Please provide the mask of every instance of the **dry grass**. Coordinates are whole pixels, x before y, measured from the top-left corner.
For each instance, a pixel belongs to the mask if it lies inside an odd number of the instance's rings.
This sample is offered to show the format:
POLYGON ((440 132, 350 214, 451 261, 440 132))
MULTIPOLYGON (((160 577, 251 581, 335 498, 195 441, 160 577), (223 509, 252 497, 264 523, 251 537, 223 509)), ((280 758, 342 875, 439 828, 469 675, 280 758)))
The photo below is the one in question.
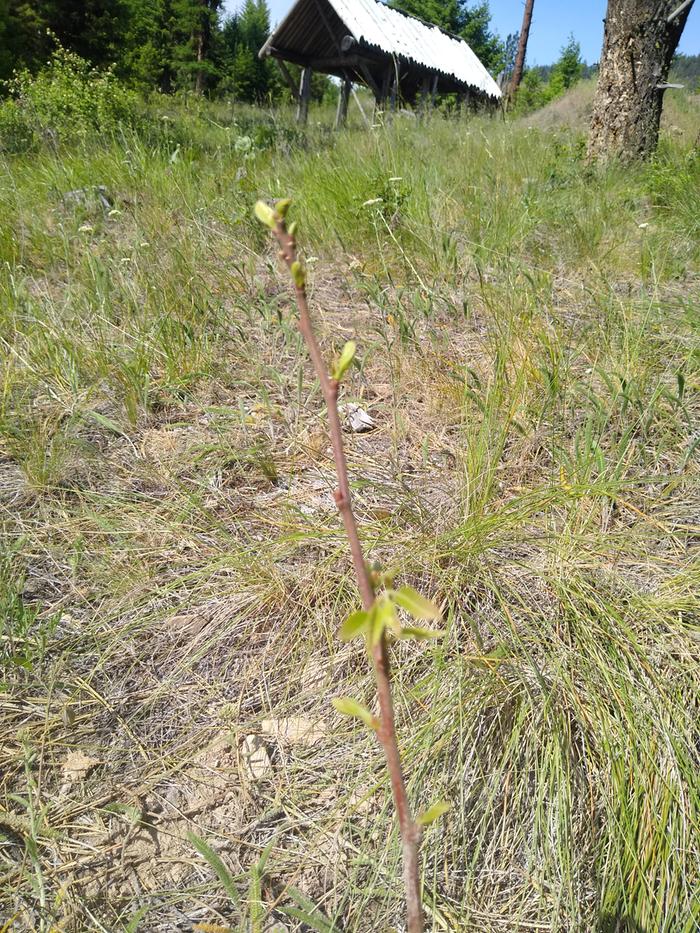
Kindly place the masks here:
POLYGON ((692 190, 699 168, 685 137, 666 138, 659 164, 630 173, 585 174, 576 137, 475 121, 467 126, 435 121, 428 132, 403 124, 370 135, 349 133, 321 152, 270 150, 244 162, 233 146, 179 156, 140 147, 137 139, 86 151, 5 163, 2 207, 12 226, 3 243, 0 319, 4 359, 0 412, 0 493, 3 669, 0 814, 3 910, 8 930, 194 930, 203 922, 235 929, 309 929, 286 913, 302 892, 340 931, 399 929, 398 847, 381 757, 371 737, 335 716, 328 700, 334 694, 373 695, 364 657, 335 637, 339 622, 357 602, 342 533, 330 494, 333 472, 319 395, 294 326, 290 295, 249 212, 257 195, 295 194, 314 281, 311 294, 327 353, 354 336, 362 364, 348 384, 347 397, 370 411, 377 429, 346 438, 359 516, 367 552, 443 603, 448 634, 442 645, 397 647, 396 686, 400 731, 414 803, 450 798, 454 811, 426 838, 423 880, 431 930, 690 932, 698 928, 698 610, 700 502, 697 492, 699 253, 692 190), (115 194, 115 215, 93 205, 67 209, 60 192, 99 182, 115 194), (237 909, 187 833, 205 838, 227 866, 244 903, 237 909), (259 891, 250 872, 270 845, 259 891))

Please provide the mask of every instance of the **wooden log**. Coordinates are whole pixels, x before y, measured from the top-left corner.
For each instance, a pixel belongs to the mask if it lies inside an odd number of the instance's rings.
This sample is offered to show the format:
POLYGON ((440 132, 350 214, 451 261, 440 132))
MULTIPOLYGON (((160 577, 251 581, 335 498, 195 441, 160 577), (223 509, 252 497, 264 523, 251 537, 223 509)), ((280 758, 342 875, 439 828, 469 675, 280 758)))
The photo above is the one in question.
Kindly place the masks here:
POLYGON ((300 84, 296 119, 298 123, 305 125, 308 120, 308 112, 311 90, 311 80, 312 70, 309 66, 302 69, 300 84))
POLYGON ((354 87, 352 85, 351 92, 354 100, 362 116, 364 122, 367 128, 371 128, 371 123, 365 112, 361 102, 354 87))
POLYGON ((391 81, 391 87, 389 101, 389 109, 394 112, 397 108, 399 94, 399 77, 397 68, 395 65, 392 67, 393 77, 391 81))
POLYGON ((393 71, 391 64, 384 71, 382 78, 382 82, 378 104, 382 109, 386 109, 386 105, 389 94, 393 71))
POLYGON ((285 64, 281 59, 276 59, 277 64, 281 73, 291 92, 293 100, 298 104, 299 98, 299 92, 292 76, 285 64))
POLYGON ((431 92, 431 108, 434 108, 438 85, 439 75, 435 74, 432 81, 431 92))
POLYGON ((358 67, 359 73, 365 81, 367 85, 372 91, 375 98, 375 102, 379 102, 381 95, 381 90, 375 81, 366 63, 361 62, 358 67))
POLYGON ((346 76, 341 85, 338 101, 335 124, 335 129, 338 129, 346 124, 347 118, 349 99, 352 88, 352 81, 346 76))

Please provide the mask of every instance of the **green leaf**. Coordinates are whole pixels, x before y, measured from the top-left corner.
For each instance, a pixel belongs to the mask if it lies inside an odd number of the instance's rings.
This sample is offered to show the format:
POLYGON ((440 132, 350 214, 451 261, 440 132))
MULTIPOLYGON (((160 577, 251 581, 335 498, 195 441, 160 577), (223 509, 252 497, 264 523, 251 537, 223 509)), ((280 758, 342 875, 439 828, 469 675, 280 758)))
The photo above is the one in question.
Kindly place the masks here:
POLYGON ((496 665, 501 662, 507 660, 508 650, 506 646, 501 644, 497 646, 488 653, 477 656, 466 656, 466 660, 470 661, 475 667, 485 671, 493 670, 496 665))
POLYGON ((256 867, 257 870, 262 877, 265 867, 276 841, 276 837, 273 837, 266 846, 261 854, 256 867))
POLYGON ((108 812, 123 814, 129 817, 130 822, 134 825, 136 825, 142 821, 142 812, 138 807, 120 802, 113 802, 105 805, 104 810, 108 812))
POLYGON ((92 410, 87 410, 83 412, 84 417, 90 418, 100 425, 118 436, 127 437, 127 436, 117 423, 107 417, 96 411, 92 410))
POLYGON ((136 911, 129 919, 124 929, 126 933, 138 933, 141 921, 145 919, 149 912, 153 911, 153 905, 148 904, 136 911))
POLYGON ((356 353, 356 344, 353 340, 346 342, 335 365, 332 373, 332 377, 336 382, 340 381, 345 373, 352 363, 356 353))
POLYGON ((445 633, 443 631, 416 626, 404 626, 401 630, 400 639, 407 639, 422 640, 435 639, 443 637, 445 633))
POLYGON ((309 898, 296 888, 289 887, 286 894, 299 906, 295 908, 283 906, 276 908, 282 913, 295 919, 300 920, 310 928, 318 933, 339 933, 338 929, 333 923, 309 898))
POLYGON ((267 204, 263 201, 260 200, 255 203, 254 211, 256 216, 260 221, 271 229, 274 229, 276 225, 276 218, 274 210, 267 204))
POLYGON ((236 906, 240 908, 241 904, 241 898, 229 871, 220 857, 204 840, 192 832, 188 832, 187 836, 192 845, 207 862, 214 871, 226 892, 236 906))
POLYGON ((289 198, 278 200, 275 205, 275 210, 278 215, 283 218, 285 217, 292 202, 293 201, 289 198))
POLYGON ((373 619, 371 627, 370 638, 372 648, 377 645, 381 639, 387 627, 391 629, 397 636, 400 635, 401 627, 397 617, 394 605, 390 598, 385 595, 379 598, 375 603, 373 609, 373 619))
POLYGON ((265 915, 265 909, 262 899, 262 874, 257 865, 252 865, 249 871, 248 902, 249 924, 250 933, 262 933, 262 926, 265 915))
POLYGON ((378 719, 364 706, 354 699, 347 697, 336 697, 331 701, 334 708, 341 714, 360 719, 365 725, 374 730, 378 729, 380 724, 378 719))
POLYGON ((306 278, 305 271, 301 263, 296 259, 291 265, 290 269, 295 285, 300 289, 305 286, 306 278))
POLYGON ((445 801, 441 801, 434 804, 425 811, 417 816, 416 823, 421 826, 428 825, 436 820, 451 808, 451 804, 445 801))
POLYGON ((350 640, 363 633, 369 626, 371 616, 370 612, 363 610, 359 610, 350 614, 343 623, 340 629, 340 639, 345 642, 350 640))
POLYGON ((273 836, 264 849, 257 863, 249 868, 248 904, 250 933, 262 933, 266 912, 265 906, 262 899, 262 881, 266 865, 277 838, 273 836))
POLYGON ((424 597, 411 587, 407 586, 402 586, 397 590, 392 592, 391 596, 394 602, 409 613, 413 618, 430 620, 440 618, 440 609, 433 603, 424 597))
POLYGON ((288 226, 288 232, 290 236, 294 237, 296 233, 297 227, 297 223, 298 222, 294 221, 288 226))
POLYGON ((680 371, 675 375, 677 376, 678 396, 678 400, 682 401, 684 395, 685 383, 685 375, 680 371))

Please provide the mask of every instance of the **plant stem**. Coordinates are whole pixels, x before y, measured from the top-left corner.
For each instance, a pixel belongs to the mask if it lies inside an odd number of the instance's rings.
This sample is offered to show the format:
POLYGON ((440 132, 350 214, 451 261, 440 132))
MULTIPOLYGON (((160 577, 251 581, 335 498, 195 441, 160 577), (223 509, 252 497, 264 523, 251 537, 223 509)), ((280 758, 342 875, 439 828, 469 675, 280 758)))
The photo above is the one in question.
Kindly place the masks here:
MULTIPOLYGON (((385 634, 372 649, 372 658, 380 711, 380 724, 377 735, 385 755, 402 839, 403 875, 407 909, 407 933, 423 933, 424 925, 419 876, 419 849, 421 830, 413 819, 406 791, 398 746, 390 681, 390 667, 385 634)), ((338 406, 338 382, 329 376, 313 327, 308 305, 305 284, 295 280, 296 302, 299 313, 298 326, 306 344, 315 371, 320 383, 327 409, 330 435, 339 488, 334 491, 334 498, 342 519, 349 544, 357 583, 365 610, 370 610, 375 600, 373 585, 365 562, 351 500, 351 495, 338 406)), ((280 256, 290 268, 297 260, 296 240, 288 231, 284 218, 277 218, 274 233, 280 246, 280 256)))

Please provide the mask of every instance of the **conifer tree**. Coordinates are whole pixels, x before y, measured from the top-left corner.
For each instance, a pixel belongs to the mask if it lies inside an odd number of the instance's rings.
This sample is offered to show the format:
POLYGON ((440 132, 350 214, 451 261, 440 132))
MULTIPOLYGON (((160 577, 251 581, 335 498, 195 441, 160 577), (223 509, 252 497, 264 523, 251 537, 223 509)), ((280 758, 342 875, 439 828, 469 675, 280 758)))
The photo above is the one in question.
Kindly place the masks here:
POLYGON ((552 69, 550 77, 550 97, 556 97, 574 85, 582 76, 585 67, 581 57, 580 45, 571 33, 566 45, 562 47, 559 58, 552 69))
POLYGON ((130 17, 130 8, 127 0, 41 0, 36 6, 43 14, 47 26, 65 48, 69 49, 97 66, 107 66, 118 61, 122 55, 130 17))
POLYGON ((222 41, 226 63, 226 68, 229 74, 225 83, 238 100, 249 102, 261 102, 279 95, 279 82, 273 69, 274 65, 269 58, 261 60, 257 54, 270 33, 270 14, 266 0, 246 0, 242 10, 225 22, 222 33, 222 41))
POLYGON ((222 0, 173 0, 173 23, 177 38, 173 53, 174 65, 180 84, 185 87, 191 87, 200 94, 215 84, 219 74, 213 51, 215 47, 215 40, 219 27, 219 11, 222 5, 222 0))
POLYGON ((122 57, 119 63, 119 74, 144 90, 157 89, 165 93, 172 91, 175 75, 174 67, 175 29, 175 20, 172 0, 129 0, 130 8, 129 25, 122 57))
POLYGON ((393 7, 418 18, 428 23, 432 23, 451 33, 455 34, 459 32, 462 22, 462 0, 390 0, 389 5, 393 7))

